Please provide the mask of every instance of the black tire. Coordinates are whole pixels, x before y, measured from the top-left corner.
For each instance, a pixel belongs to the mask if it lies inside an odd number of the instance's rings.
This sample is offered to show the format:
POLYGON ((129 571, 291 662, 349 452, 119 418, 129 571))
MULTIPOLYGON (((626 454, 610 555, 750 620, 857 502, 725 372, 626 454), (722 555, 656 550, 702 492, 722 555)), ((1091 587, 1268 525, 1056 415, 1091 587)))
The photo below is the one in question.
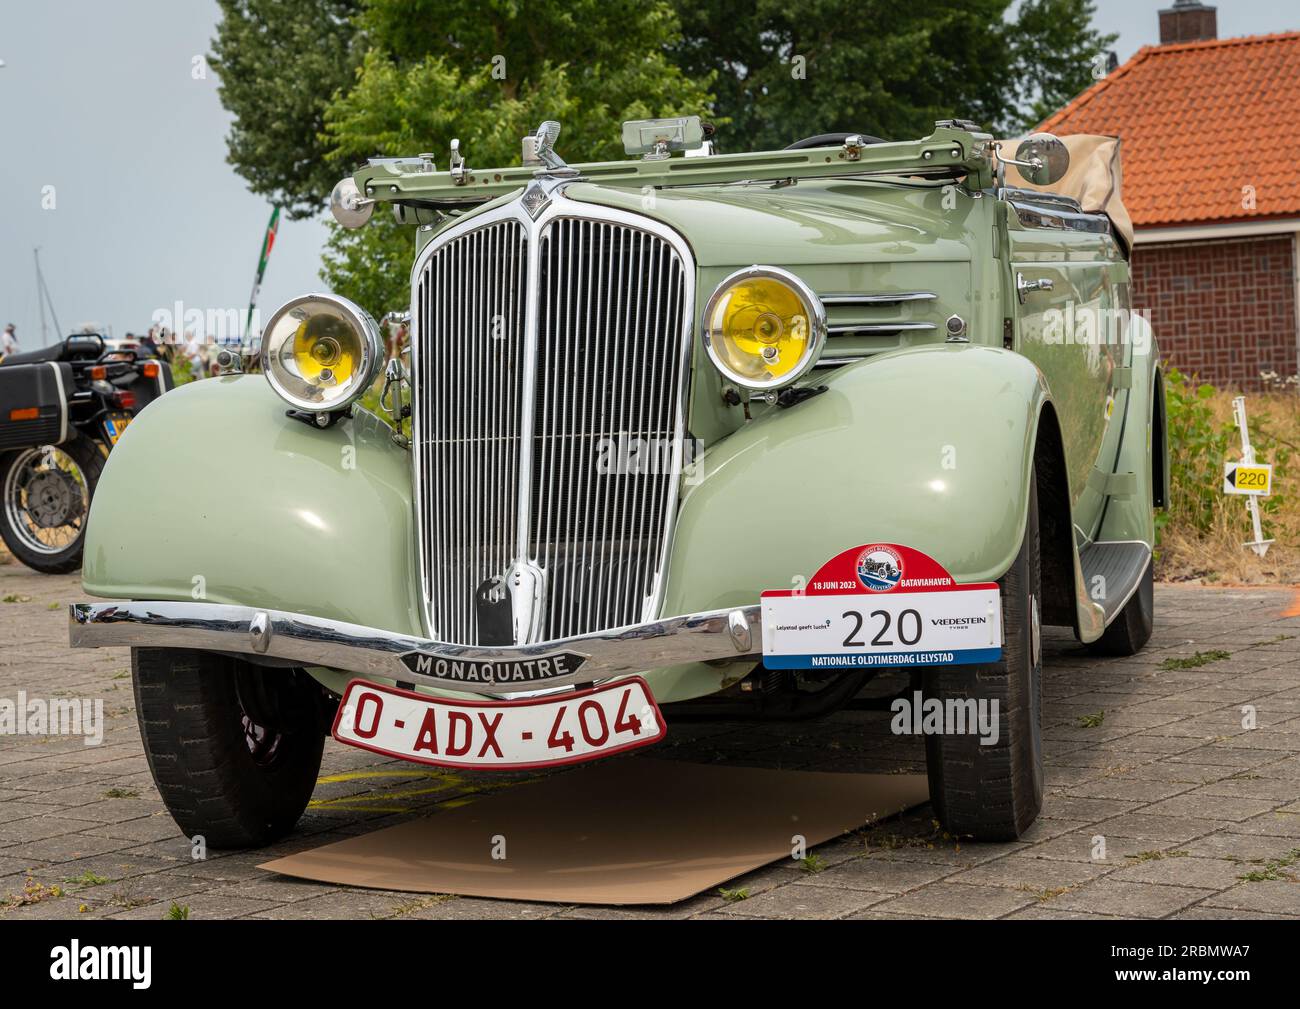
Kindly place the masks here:
MULTIPOLYGON (((29 545, 20 531, 13 527, 6 502, 0 501, 0 535, 9 551, 25 565, 41 573, 62 574, 77 570, 81 564, 89 506, 106 460, 98 443, 79 433, 72 440, 56 447, 70 457, 81 471, 87 491, 87 500, 84 513, 79 516, 80 528, 74 540, 56 552, 43 552, 29 545)), ((25 450, 0 454, 0 495, 4 494, 8 484, 10 471, 23 455, 25 450)))
POLYGON ((1121 611, 1106 629, 1102 637, 1086 646, 1094 654, 1110 656, 1132 656, 1143 648, 1152 634, 1154 622, 1154 591, 1153 562, 1149 562, 1137 589, 1121 611))
POLYGON ((926 670, 924 681, 926 698, 997 701, 998 740, 993 745, 982 745, 977 734, 926 735, 927 767, 932 805, 944 829, 953 835, 983 841, 1007 841, 1019 837, 1034 821, 1042 805, 1043 769, 1041 722, 1041 571, 1036 479, 1031 476, 1026 533, 1016 560, 999 581, 1005 638, 1000 661, 990 665, 937 667, 926 670))
POLYGON ((186 650, 132 649, 132 668, 138 720, 149 766, 167 809, 188 837, 202 836, 211 848, 261 847, 290 833, 308 804, 319 772, 324 742, 322 690, 304 671, 260 668, 230 656, 186 650))

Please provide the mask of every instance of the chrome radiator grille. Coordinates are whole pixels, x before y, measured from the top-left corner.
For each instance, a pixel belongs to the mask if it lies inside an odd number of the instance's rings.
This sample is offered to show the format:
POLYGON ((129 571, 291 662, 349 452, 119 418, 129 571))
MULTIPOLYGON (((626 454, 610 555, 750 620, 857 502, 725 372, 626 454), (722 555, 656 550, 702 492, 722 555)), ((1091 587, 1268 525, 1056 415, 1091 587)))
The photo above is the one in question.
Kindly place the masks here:
POLYGON ((649 616, 661 581, 681 464, 692 273, 675 245, 652 231, 616 221, 556 215, 535 229, 514 215, 454 236, 435 248, 414 279, 415 369, 414 430, 422 576, 430 633, 442 641, 469 644, 504 643, 497 617, 484 617, 484 595, 511 605, 510 574, 521 564, 538 573, 536 608, 521 622, 526 605, 514 600, 513 638, 520 641, 547 640, 639 622, 649 616))
POLYGON ((414 304, 420 343, 415 377, 414 444, 421 481, 419 489, 423 587, 432 630, 440 640, 477 644, 478 630, 474 592, 486 580, 505 571, 516 552, 518 520, 517 484, 519 478, 527 241, 521 224, 508 221, 478 229, 437 250, 416 281, 414 304))
POLYGON ((559 219, 543 234, 540 250, 537 374, 533 444, 532 512, 528 543, 532 558, 547 572, 546 625, 549 637, 563 637, 640 621, 652 589, 669 520, 671 454, 676 443, 683 361, 680 339, 685 278, 681 262, 669 245, 647 232, 597 221, 559 219))

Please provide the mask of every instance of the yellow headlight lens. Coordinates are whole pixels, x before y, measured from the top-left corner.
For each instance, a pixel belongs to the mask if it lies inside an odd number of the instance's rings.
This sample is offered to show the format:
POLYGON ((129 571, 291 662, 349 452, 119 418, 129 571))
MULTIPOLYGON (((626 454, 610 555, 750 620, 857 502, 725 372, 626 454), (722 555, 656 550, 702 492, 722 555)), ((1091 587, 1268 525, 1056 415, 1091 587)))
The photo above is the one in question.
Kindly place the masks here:
POLYGON ((382 361, 382 345, 374 319, 353 303, 331 295, 313 295, 295 299, 276 311, 263 332, 262 367, 271 386, 292 405, 303 411, 326 412, 342 409, 362 394, 373 380, 382 361))
POLYGON ((296 329, 292 344, 292 356, 299 375, 308 382, 320 385, 344 384, 349 381, 355 370, 357 360, 363 355, 358 334, 340 318, 318 315, 302 321, 296 329))
POLYGON ((711 297, 705 313, 706 338, 710 355, 718 368, 730 379, 751 389, 774 389, 792 383, 814 364, 824 338, 824 318, 819 301, 801 281, 784 271, 758 267, 738 273, 724 281, 711 297))

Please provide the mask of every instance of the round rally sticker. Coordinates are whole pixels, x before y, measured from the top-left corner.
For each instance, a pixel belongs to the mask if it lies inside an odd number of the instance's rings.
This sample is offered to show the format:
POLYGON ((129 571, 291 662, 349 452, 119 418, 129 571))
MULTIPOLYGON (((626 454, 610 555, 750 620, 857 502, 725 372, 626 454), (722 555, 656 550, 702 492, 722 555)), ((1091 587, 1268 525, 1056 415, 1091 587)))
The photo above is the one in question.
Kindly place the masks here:
POLYGON ((858 579, 868 590, 876 592, 888 592, 897 586, 903 575, 904 563, 900 554, 890 546, 885 544, 875 544, 864 548, 856 563, 856 571, 858 579))

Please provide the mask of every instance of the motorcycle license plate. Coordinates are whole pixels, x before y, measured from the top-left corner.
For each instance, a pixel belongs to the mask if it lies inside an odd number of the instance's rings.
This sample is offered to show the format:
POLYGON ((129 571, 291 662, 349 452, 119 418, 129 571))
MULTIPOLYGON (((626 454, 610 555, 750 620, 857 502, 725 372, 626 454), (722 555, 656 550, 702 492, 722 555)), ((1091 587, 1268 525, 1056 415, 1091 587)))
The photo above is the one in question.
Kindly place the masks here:
POLYGON ((105 431, 112 445, 116 444, 122 433, 132 420, 131 416, 126 414, 112 414, 107 417, 104 422, 105 431))

